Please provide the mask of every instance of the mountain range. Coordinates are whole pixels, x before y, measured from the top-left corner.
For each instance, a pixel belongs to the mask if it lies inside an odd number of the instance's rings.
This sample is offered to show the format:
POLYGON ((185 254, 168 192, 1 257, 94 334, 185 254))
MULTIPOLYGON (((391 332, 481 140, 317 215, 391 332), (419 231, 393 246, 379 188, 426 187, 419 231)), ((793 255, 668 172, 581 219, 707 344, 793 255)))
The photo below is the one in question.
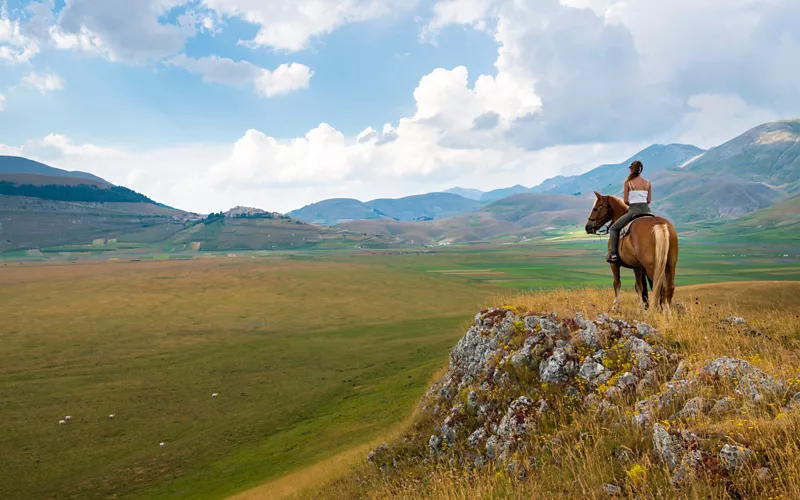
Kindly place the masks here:
POLYGON ((743 230, 759 226, 751 221, 770 221, 784 213, 794 214, 800 187, 800 120, 766 123, 707 151, 688 144, 653 145, 618 164, 601 165, 580 175, 553 177, 532 188, 518 185, 486 192, 462 187, 396 199, 377 199, 365 202, 353 199, 331 199, 314 203, 283 215, 242 207, 223 213, 204 216, 166 207, 140 193, 112 184, 90 173, 62 170, 24 158, 0 155, 0 251, 36 248, 55 248, 113 240, 132 245, 157 245, 169 251, 194 250, 309 248, 328 245, 349 247, 486 242, 516 242, 537 237, 550 228, 579 225, 585 222, 595 191, 620 195, 629 164, 638 158, 645 165, 645 176, 653 182, 654 210, 683 225, 737 219, 743 230))

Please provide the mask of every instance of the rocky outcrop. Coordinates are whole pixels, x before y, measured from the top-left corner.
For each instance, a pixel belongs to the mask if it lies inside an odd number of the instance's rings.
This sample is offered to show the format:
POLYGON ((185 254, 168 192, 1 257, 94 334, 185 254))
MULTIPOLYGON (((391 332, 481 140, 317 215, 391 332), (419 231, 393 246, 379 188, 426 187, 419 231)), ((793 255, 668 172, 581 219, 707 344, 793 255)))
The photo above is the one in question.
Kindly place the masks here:
MULTIPOLYGON (((752 405, 779 402, 776 408, 788 411, 800 407, 800 396, 793 398, 785 381, 772 377, 745 360, 726 357, 715 359, 695 372, 673 352, 666 348, 659 332, 645 323, 632 323, 602 315, 591 321, 578 314, 566 319, 553 314, 527 314, 512 308, 491 308, 476 315, 472 326, 451 352, 449 370, 428 392, 422 404, 423 420, 416 432, 426 445, 417 449, 416 459, 426 462, 445 462, 448 466, 483 469, 490 465, 504 469, 516 477, 523 477, 538 453, 561 442, 557 434, 545 442, 540 438, 544 425, 570 426, 572 420, 586 415, 608 419, 609 426, 625 427, 651 435, 652 457, 670 472, 676 488, 695 477, 699 469, 712 466, 724 474, 739 474, 748 469, 753 474, 759 464, 759 453, 724 437, 693 429, 695 423, 736 413, 752 405)), ((633 458, 623 449, 614 453, 615 460, 627 462, 633 458)), ((607 495, 618 494, 615 484, 603 487, 607 495)), ((378 449, 371 459, 385 468, 389 462, 375 459, 378 449)), ((407 444, 403 453, 410 456, 407 444)))

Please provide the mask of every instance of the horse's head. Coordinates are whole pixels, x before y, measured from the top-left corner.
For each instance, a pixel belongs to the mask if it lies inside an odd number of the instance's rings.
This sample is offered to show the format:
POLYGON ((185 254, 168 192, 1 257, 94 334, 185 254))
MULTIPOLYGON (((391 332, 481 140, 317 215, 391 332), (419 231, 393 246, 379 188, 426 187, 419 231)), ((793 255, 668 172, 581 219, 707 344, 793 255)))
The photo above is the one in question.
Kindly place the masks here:
POLYGON ((612 219, 612 211, 609 196, 604 196, 596 192, 595 191, 596 200, 589 218, 585 227, 587 234, 594 234, 608 222, 612 219))

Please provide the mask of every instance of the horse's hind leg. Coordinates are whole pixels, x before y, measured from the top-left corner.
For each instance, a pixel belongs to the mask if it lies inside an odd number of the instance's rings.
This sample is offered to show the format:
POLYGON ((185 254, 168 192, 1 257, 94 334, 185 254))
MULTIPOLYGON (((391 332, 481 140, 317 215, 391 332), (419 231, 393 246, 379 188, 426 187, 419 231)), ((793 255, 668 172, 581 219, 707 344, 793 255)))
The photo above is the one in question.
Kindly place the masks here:
POLYGON ((617 311, 620 305, 619 292, 621 287, 620 270, 620 266, 616 264, 612 264, 611 267, 614 279, 614 295, 615 293, 614 305, 611 311, 617 311))
POLYGON ((647 274, 643 267, 634 268, 634 272, 636 281, 636 292, 640 299, 640 303, 644 310, 647 310, 649 306, 649 299, 647 279, 647 274))

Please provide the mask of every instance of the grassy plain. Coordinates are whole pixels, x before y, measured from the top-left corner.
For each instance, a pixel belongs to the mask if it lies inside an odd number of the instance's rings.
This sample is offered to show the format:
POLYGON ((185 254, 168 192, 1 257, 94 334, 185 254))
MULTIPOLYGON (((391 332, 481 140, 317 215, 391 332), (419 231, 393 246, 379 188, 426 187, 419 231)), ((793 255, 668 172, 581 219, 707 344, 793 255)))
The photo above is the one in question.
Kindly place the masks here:
MULTIPOLYGON (((499 292, 560 287, 611 286, 602 241, 555 233, 550 240, 523 245, 457 249, 301 253, 266 256, 258 252, 237 252, 238 258, 167 259, 156 254, 151 262, 108 262, 0 263, 0 301, 3 321, 0 330, 0 428, 0 499, 176 498, 220 498, 356 449, 404 420, 474 313, 499 292), (67 426, 56 425, 65 414, 74 418, 67 426)), ((685 245, 681 255, 678 285, 727 281, 800 279, 800 263, 776 247, 685 245)), ((632 289, 632 276, 624 276, 624 284, 632 289)))

